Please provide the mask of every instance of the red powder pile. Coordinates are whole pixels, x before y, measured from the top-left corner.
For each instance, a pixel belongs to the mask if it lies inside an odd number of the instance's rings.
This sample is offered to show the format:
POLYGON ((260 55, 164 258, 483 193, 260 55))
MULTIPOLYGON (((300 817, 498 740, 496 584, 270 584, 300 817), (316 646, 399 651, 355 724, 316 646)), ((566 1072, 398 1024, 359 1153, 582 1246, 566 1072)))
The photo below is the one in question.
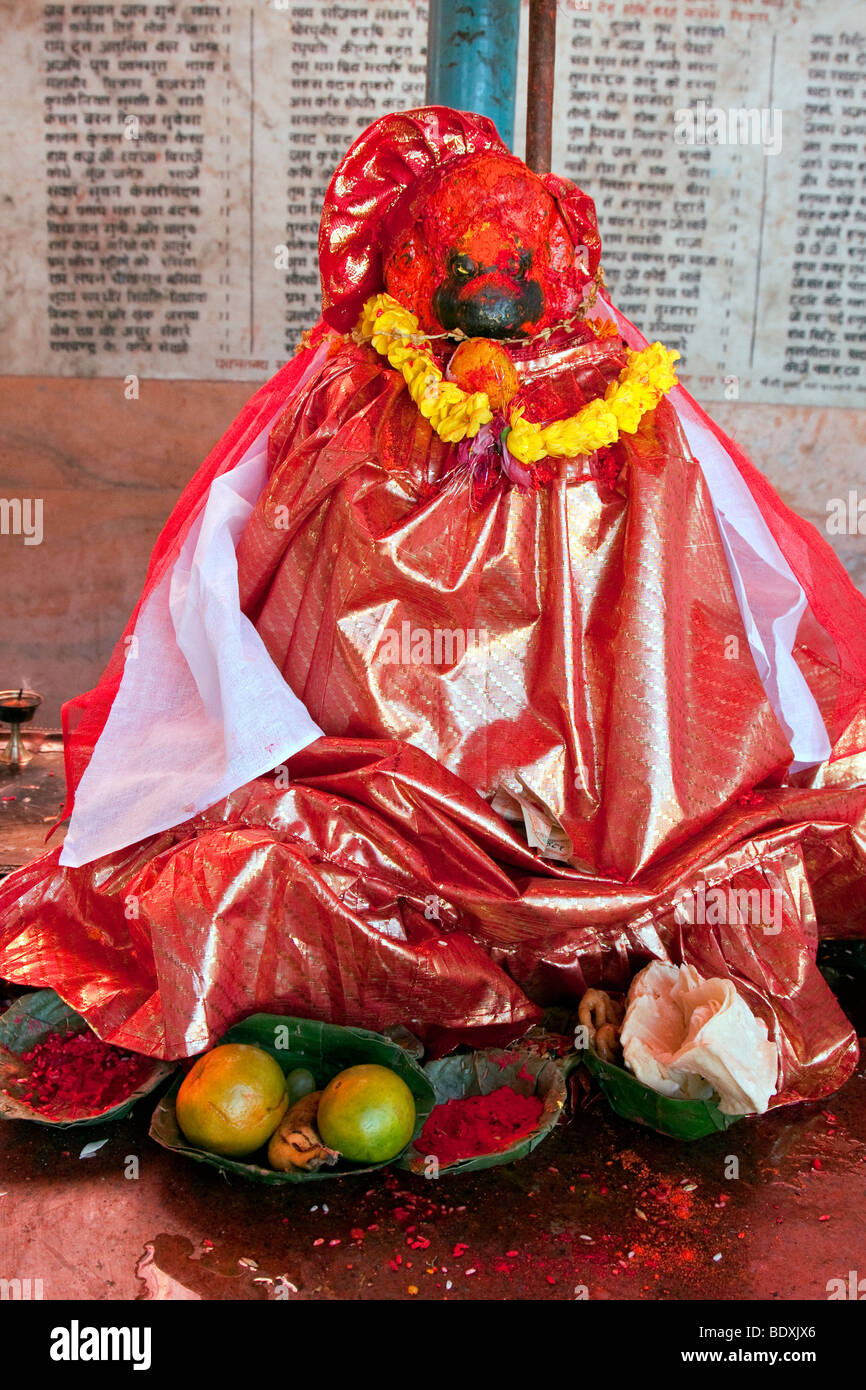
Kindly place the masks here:
POLYGON ((415 1147, 422 1155, 434 1155, 441 1165, 504 1150, 519 1140, 532 1134, 537 1127, 543 1110, 543 1101, 536 1096, 523 1096, 503 1085, 489 1094, 453 1099, 436 1106, 427 1120, 415 1147))
POLYGON ((153 1066, 152 1059, 124 1051, 104 1043, 90 1031, 73 1034, 52 1033, 30 1051, 22 1055, 22 1061, 31 1064, 27 1078, 17 1084, 15 1099, 46 1116, 55 1118, 82 1117, 101 1113, 128 1098, 144 1080, 153 1066))

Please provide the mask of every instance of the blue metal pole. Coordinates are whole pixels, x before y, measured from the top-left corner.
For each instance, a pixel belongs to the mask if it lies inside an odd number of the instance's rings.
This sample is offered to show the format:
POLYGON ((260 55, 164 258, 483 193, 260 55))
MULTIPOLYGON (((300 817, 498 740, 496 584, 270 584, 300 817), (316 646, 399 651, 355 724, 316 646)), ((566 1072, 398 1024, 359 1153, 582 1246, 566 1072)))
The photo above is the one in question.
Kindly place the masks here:
POLYGON ((513 149, 520 0, 429 0, 426 102, 479 113, 493 120, 502 139, 513 149))

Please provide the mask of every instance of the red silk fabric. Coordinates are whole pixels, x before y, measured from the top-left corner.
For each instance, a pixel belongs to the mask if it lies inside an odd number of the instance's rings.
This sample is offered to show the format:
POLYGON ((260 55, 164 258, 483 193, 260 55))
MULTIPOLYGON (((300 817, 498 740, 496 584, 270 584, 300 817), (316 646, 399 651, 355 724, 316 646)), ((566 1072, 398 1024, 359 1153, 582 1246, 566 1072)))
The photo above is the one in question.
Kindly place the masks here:
POLYGON ((238 1019, 259 1008, 381 1029, 405 1023, 438 1055, 460 1042, 486 1047, 516 1037, 540 1017, 539 1004, 574 1002, 587 986, 624 987, 635 970, 650 957, 690 962, 703 974, 732 978, 781 1051, 781 1089, 773 1104, 824 1097, 848 1078, 857 1062, 856 1037, 814 963, 816 937, 812 890, 826 929, 862 929, 866 915, 866 790, 767 792, 753 807, 734 806, 680 854, 628 886, 541 861, 481 798, 419 750, 392 742, 322 739, 290 761, 291 785, 280 791, 273 777, 259 778, 193 821, 81 869, 60 870, 55 850, 0 884, 0 975, 27 985, 54 987, 108 1041, 154 1055, 180 1057, 198 1053, 238 1019), (682 924, 673 905, 674 895, 699 879, 749 891, 781 892, 781 931, 682 924))
MULTIPOLYGON (((53 851, 0 886, 0 975, 22 983, 54 986, 109 1041, 172 1058, 198 1052, 238 1018, 260 1007, 382 1028, 407 1022, 435 1052, 517 1036, 551 1003, 574 1003, 588 984, 622 985, 650 957, 692 962, 702 973, 729 976, 770 1029, 783 1057, 779 1102, 826 1095, 851 1073, 857 1040, 813 962, 818 934, 858 934, 866 922, 866 800, 856 716, 837 742, 836 785, 782 785, 789 749, 751 666, 707 491, 670 407, 663 404, 601 468, 569 462, 548 489, 523 494, 503 482, 475 508, 446 482, 454 457, 408 405, 399 378, 369 350, 336 342, 328 358, 271 429, 271 474, 238 547, 242 600, 278 663, 329 735, 292 759, 288 774, 259 778, 194 820, 80 869, 61 870, 53 851), (381 614, 398 629, 480 624, 512 646, 510 667, 491 667, 479 700, 458 664, 381 661, 381 614), (505 772, 517 769, 528 790, 551 806, 574 845, 570 865, 543 858, 486 801, 505 772), (675 900, 704 886, 779 894, 780 927, 684 921, 675 900), (743 636, 734 659, 722 655, 724 634, 743 636)), ((619 365, 619 346, 579 346, 559 384, 554 363, 521 365, 525 393, 541 382, 573 407, 602 390, 619 365)), ((844 661, 858 650, 853 638, 835 663, 796 652, 827 721, 838 720, 844 661)), ((242 452, 280 399, 274 388, 260 395, 207 467, 210 477, 242 452)), ((150 572, 161 574, 208 485, 200 476, 171 522, 150 572)), ((846 591, 837 565, 814 546, 812 582, 846 591)))
MULTIPOLYGON (((98 687, 63 708, 70 804, 111 709, 140 606, 171 568, 215 478, 233 467, 271 419, 270 476, 237 549, 241 599, 281 672, 327 733, 281 773, 256 779, 196 818, 80 869, 59 869, 55 850, 0 884, 0 976, 55 988, 109 1041, 170 1058, 198 1053, 245 1013, 267 1008, 378 1028, 408 1023, 433 1050, 506 1041, 526 1030, 546 1003, 574 1004, 587 984, 621 987, 647 958, 692 962, 702 974, 728 976, 767 1025, 781 1052, 780 1102, 825 1096, 853 1071, 857 1040, 815 965, 817 934, 861 934, 866 926, 866 607, 824 539, 786 508, 737 447, 702 415, 729 452, 810 603, 794 653, 829 730, 834 752, 825 767, 787 779, 792 754, 754 668, 704 477, 668 401, 602 458, 562 461, 548 486, 524 493, 502 480, 473 502, 453 477, 458 452, 441 444, 412 404, 400 377, 372 352, 317 327, 313 340, 329 342, 328 360, 297 390, 311 360, 306 348, 256 394, 189 484, 155 547, 142 597, 98 687), (692 921, 680 904, 706 889, 776 895, 778 923, 692 921), (492 802, 506 790, 532 805, 568 863, 540 854, 492 802), (474 645, 454 656, 455 632, 474 645)), ((381 243, 407 212, 405 194, 455 160, 500 147, 489 121, 433 108, 385 118, 359 140, 333 179, 323 221, 322 267, 326 316, 349 328, 365 296, 381 288, 381 243)), ((601 395, 624 363, 619 342, 584 343, 530 344, 516 353, 529 418, 560 416, 601 395)), ((576 239, 598 255, 593 204, 579 189, 547 183, 576 239)))

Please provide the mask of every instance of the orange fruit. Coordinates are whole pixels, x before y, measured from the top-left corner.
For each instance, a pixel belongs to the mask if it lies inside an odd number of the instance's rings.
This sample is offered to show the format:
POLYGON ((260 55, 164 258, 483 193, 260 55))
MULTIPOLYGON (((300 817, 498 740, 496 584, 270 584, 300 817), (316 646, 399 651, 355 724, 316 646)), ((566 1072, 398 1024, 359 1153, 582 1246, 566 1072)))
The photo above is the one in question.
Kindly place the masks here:
POLYGON ((279 1063, 263 1049, 248 1044, 226 1044, 217 1047, 197 1059, 182 1083, 176 1099, 176 1115, 179 1126, 189 1144, 226 1157, 245 1157, 267 1143, 289 1106, 285 1076, 279 1063))
POLYGON ((519 379, 513 361, 504 347, 489 339, 478 338, 463 340, 453 354, 447 367, 446 378, 470 393, 480 391, 486 393, 493 411, 503 409, 519 389, 519 379))
POLYGON ((317 1116, 317 1129, 324 1143, 350 1161, 362 1163, 387 1162, 401 1152, 411 1139, 416 1124, 416 1109, 412 1093, 404 1081, 387 1067, 374 1064, 359 1064, 346 1069, 331 1080, 321 1095, 317 1116))

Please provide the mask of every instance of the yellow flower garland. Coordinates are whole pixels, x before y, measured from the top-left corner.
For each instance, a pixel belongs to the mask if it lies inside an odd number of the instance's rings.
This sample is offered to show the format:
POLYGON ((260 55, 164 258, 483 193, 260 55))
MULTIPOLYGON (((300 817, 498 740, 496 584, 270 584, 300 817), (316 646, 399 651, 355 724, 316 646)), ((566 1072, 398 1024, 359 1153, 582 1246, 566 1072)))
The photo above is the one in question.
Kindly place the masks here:
MULTIPOLYGON (((627 349, 627 365, 601 398, 591 401, 573 416, 542 426, 524 419, 522 407, 510 413, 507 449, 524 466, 548 457, 573 457, 589 454, 616 441, 621 433, 634 434, 641 420, 677 382, 674 364, 681 354, 657 342, 638 352, 627 349)), ((359 340, 368 342, 402 374, 414 402, 442 440, 450 444, 473 436, 494 417, 486 392, 468 393, 446 380, 429 352, 429 337, 420 332, 417 318, 388 294, 379 294, 366 301, 355 332, 359 340)))

